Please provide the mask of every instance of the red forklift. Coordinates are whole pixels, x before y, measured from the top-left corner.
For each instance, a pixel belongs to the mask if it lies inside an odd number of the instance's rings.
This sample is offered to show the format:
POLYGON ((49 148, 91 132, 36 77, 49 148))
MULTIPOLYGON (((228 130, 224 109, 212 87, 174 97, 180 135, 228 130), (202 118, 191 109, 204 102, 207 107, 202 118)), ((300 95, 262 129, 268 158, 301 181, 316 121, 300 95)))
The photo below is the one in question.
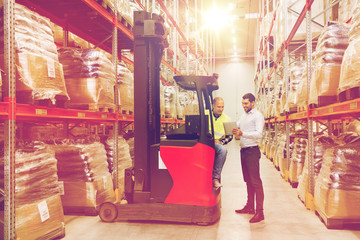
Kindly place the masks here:
POLYGON ((151 221, 164 221, 190 223, 205 225, 216 222, 220 217, 220 189, 213 188, 212 181, 212 174, 215 154, 214 145, 214 134, 211 114, 212 92, 218 89, 217 75, 209 76, 175 76, 174 78, 177 84, 185 90, 196 91, 199 104, 199 115, 186 116, 184 125, 166 134, 166 139, 160 140, 160 67, 164 49, 167 45, 167 35, 163 19, 158 15, 142 11, 134 12, 134 64, 135 138, 135 151, 134 168, 125 170, 125 196, 128 204, 113 203, 107 202, 102 204, 99 209, 99 215, 102 221, 107 222, 132 220, 151 221))

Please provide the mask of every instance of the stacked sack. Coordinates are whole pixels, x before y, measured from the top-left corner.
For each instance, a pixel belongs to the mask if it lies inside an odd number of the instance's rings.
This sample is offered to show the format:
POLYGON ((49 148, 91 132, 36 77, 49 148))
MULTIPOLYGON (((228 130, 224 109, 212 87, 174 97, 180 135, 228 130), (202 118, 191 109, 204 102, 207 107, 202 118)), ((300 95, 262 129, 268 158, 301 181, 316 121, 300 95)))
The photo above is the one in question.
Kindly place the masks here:
MULTIPOLYGON (((324 158, 325 150, 334 146, 338 144, 339 140, 334 141, 336 140, 334 138, 327 136, 321 135, 317 135, 319 136, 314 136, 314 147, 313 156, 314 176, 315 183, 317 180, 317 178, 322 167, 322 163, 324 158)), ((299 180, 299 184, 297 189, 299 198, 304 202, 306 202, 306 195, 309 191, 308 179, 309 177, 309 170, 308 166, 309 164, 307 147, 304 148, 305 152, 303 154, 305 158, 305 162, 303 166, 303 170, 301 174, 298 178, 299 180)), ((306 142, 307 144, 307 139, 306 142)))
POLYGON ((65 213, 71 213, 78 212, 90 214, 96 214, 96 207, 100 205, 101 203, 109 201, 111 202, 115 201, 115 194, 113 190, 113 184, 111 175, 108 168, 106 153, 104 145, 97 141, 80 139, 78 140, 65 140, 60 144, 51 146, 55 151, 55 155, 58 162, 58 172, 59 180, 63 181, 64 187, 64 195, 62 195, 62 201, 65 213))
POLYGON ((307 152, 308 142, 307 137, 308 139, 308 133, 305 131, 297 131, 296 133, 291 136, 293 143, 293 148, 290 160, 289 175, 289 179, 290 183, 295 184, 299 182, 299 177, 302 173, 305 161, 305 157, 307 152))
POLYGON ((160 117, 163 118, 165 117, 165 104, 164 87, 162 83, 160 81, 160 117))
MULTIPOLYGON (((129 145, 124 138, 125 137, 119 136, 118 139, 118 153, 117 151, 118 157, 117 161, 118 169, 118 185, 119 186, 115 187, 119 189, 119 194, 122 195, 124 191, 125 181, 124 183, 125 173, 125 169, 131 168, 133 165, 133 161, 130 154, 130 149, 129 145)), ((114 171, 114 137, 109 137, 104 144, 107 153, 107 157, 110 168, 110 171, 113 175, 114 171)))
MULTIPOLYGON (((15 213, 16 217, 15 224, 15 230, 18 239, 51 239, 65 235, 63 209, 60 196, 61 192, 59 185, 57 173, 57 162, 54 151, 42 142, 33 142, 28 144, 22 144, 18 146, 15 155, 15 213)), ((4 157, 4 146, 2 143, 0 161, 3 169, 4 157)), ((0 179, 2 180, 1 184, 3 189, 4 183, 4 174, 0 179)))
POLYGON ((283 132, 281 132, 280 135, 277 140, 277 144, 276 145, 278 146, 277 149, 275 156, 273 159, 273 163, 276 168, 281 170, 282 168, 283 170, 283 165, 281 168, 280 166, 280 162, 286 161, 282 159, 286 159, 286 134, 283 132))
POLYGON ((356 5, 357 0, 343 0, 339 2, 338 16, 339 22, 341 22, 345 23, 350 20, 353 15, 354 6, 356 5))
POLYGON ((117 66, 117 78, 119 89, 120 100, 119 102, 122 110, 126 111, 128 113, 133 113, 134 111, 134 75, 127 67, 124 63, 122 63, 117 66))
POLYGON ((186 115, 199 115, 199 105, 197 96, 196 92, 193 91, 189 91, 188 94, 189 98, 187 104, 185 106, 184 111, 186 115))
POLYGON ((349 33, 350 42, 348 47, 345 52, 341 68, 341 72, 339 85, 338 94, 340 94, 349 89, 354 88, 360 86, 360 2, 359 0, 354 11, 354 15, 351 21, 351 25, 349 33))
POLYGON ((96 110, 100 108, 106 108, 115 109, 114 98, 114 88, 116 81, 114 67, 111 61, 107 58, 105 54, 97 50, 93 49, 61 48, 59 51, 59 57, 60 61, 63 65, 66 85, 70 98, 70 105, 76 108, 96 110))
POLYGON ((326 150, 323 157, 322 166, 318 177, 316 181, 314 198, 315 208, 320 215, 328 219, 346 219, 348 222, 352 220, 357 223, 360 218, 360 166, 360 151, 360 136, 351 141, 341 145, 331 147, 326 150))
POLYGON ((165 117, 170 118, 176 118, 177 114, 176 104, 177 102, 177 87, 175 86, 164 86, 164 93, 165 111, 165 117))
MULTIPOLYGON (((57 48, 54 42, 54 38, 49 19, 45 18, 23 6, 19 4, 15 4, 14 14, 15 22, 15 40, 16 62, 16 89, 18 93, 17 100, 24 99, 23 103, 33 103, 25 101, 49 99, 54 103, 59 99, 64 100, 69 99, 65 85, 62 65, 59 62, 57 48)), ((1 9, 1 29, 0 35, 4 36, 4 20, 2 14, 4 9, 1 9)), ((4 67, 3 56, 0 56, 0 64, 2 68, 4 67)), ((1 37, 1 45, 4 46, 4 39, 1 37)))
POLYGON ((318 40, 317 46, 314 54, 313 68, 310 86, 310 100, 309 104, 321 105, 336 102, 337 91, 339 86, 340 72, 342 62, 345 51, 348 46, 349 42, 348 32, 349 28, 347 24, 334 22, 330 22, 324 29, 318 40), (327 97, 324 103, 318 103, 319 98, 317 97, 327 97))
POLYGON ((295 62, 290 64, 290 87, 287 99, 286 98, 285 110, 288 112, 292 112, 296 111, 297 107, 297 94, 299 87, 299 85, 302 80, 302 75, 304 71, 306 63, 305 61, 297 61, 295 62))

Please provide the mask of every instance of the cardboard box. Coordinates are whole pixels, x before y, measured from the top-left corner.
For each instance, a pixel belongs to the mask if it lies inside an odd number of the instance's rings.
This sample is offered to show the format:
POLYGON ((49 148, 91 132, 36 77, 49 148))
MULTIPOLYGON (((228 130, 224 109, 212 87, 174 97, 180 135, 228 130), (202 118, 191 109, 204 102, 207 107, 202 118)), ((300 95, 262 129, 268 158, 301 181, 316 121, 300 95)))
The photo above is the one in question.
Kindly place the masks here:
POLYGON ((59 195, 55 195, 45 199, 31 204, 27 204, 16 208, 15 211, 16 230, 17 239, 25 239, 29 240, 36 239, 53 239, 57 237, 65 235, 64 218, 63 209, 61 204, 61 200, 59 195))
POLYGON ((315 198, 314 198, 316 210, 326 215, 327 218, 348 219, 360 219, 360 191, 351 191, 339 189, 330 189, 322 184, 316 186, 315 191, 315 198))
POLYGON ((65 207, 96 207, 96 197, 97 191, 96 182, 73 181, 65 181, 64 183, 63 181, 64 189, 64 195, 61 195, 62 205, 65 207))

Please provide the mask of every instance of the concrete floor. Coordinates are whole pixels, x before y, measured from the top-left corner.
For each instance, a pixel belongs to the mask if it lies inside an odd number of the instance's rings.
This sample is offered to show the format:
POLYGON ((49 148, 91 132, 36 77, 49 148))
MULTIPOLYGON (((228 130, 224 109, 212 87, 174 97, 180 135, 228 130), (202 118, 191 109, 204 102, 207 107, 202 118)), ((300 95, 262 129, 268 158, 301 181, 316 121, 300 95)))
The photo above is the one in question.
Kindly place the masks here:
POLYGON ((142 240, 248 240, 280 240, 284 239, 289 240, 343 240, 360 239, 360 230, 328 230, 315 214, 305 208, 302 202, 298 199, 296 189, 292 189, 290 185, 281 178, 279 173, 270 161, 263 156, 261 160, 261 174, 264 186, 265 196, 264 211, 266 220, 259 223, 252 224, 248 222, 252 215, 235 214, 234 210, 242 207, 246 201, 246 187, 242 179, 238 142, 234 140, 228 146, 228 154, 227 161, 224 167, 222 177, 222 213, 220 221, 210 226, 202 226, 183 224, 126 222, 105 223, 101 222, 99 217, 65 216, 66 232, 65 240, 97 240, 101 239, 142 240))

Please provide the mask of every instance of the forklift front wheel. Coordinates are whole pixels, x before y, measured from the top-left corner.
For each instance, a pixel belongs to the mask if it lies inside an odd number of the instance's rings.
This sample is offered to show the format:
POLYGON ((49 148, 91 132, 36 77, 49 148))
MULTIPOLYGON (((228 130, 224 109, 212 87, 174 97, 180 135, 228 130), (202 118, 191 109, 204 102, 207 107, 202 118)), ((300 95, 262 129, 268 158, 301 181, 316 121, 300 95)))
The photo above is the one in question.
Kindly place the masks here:
POLYGON ((99 215, 100 219, 104 222, 112 222, 116 219, 118 215, 117 206, 113 203, 109 202, 105 202, 100 205, 99 215))

